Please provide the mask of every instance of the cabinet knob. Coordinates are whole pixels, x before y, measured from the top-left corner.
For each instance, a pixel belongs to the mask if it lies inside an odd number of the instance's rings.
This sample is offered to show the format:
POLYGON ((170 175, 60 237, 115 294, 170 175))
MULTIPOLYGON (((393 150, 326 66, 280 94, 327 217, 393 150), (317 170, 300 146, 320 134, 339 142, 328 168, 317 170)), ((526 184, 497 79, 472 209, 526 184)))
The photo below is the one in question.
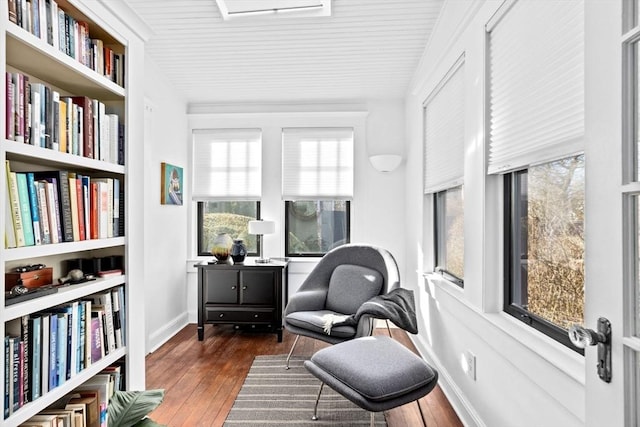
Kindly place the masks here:
POLYGON ((235 284, 234 286, 231 287, 232 290, 235 290, 236 288, 235 284))
POLYGON ((247 286, 243 286, 242 289, 245 290, 247 289, 247 286))
POLYGON ((224 317, 224 313, 222 313, 220 314, 219 315, 220 318, 224 317))
POLYGON ((254 314, 254 318, 258 318, 260 316, 258 314, 254 314))

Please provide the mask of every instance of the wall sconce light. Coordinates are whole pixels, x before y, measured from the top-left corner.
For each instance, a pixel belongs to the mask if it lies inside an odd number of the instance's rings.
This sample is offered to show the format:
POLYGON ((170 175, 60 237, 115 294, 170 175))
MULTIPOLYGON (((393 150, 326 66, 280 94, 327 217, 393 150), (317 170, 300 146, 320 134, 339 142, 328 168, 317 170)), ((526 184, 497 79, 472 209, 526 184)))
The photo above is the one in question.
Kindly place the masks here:
POLYGON ((267 234, 271 234, 275 232, 275 221, 254 220, 248 222, 248 234, 258 235, 260 240, 260 257, 254 262, 259 263, 269 263, 271 259, 264 257, 263 244, 263 235, 267 234))
POLYGON ((402 156, 395 154, 384 154, 371 156, 370 155, 369 159, 372 165, 377 171, 385 173, 394 171, 400 164, 402 160, 402 156))

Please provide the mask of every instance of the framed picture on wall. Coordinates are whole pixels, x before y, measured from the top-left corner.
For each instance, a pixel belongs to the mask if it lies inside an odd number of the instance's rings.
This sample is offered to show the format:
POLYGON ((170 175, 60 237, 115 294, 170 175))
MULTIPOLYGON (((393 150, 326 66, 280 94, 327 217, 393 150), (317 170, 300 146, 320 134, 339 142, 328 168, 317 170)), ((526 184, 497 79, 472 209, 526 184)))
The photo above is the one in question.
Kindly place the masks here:
POLYGON ((182 191, 183 185, 183 168, 163 162, 161 164, 161 204, 166 205, 183 205, 183 195, 182 191))

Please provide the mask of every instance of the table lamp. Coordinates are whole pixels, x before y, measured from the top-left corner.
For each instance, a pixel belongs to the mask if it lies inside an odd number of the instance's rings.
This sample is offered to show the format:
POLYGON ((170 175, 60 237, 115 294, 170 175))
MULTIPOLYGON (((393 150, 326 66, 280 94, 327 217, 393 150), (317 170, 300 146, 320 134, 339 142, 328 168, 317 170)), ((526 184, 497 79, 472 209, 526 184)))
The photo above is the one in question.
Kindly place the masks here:
POLYGON ((260 245, 259 250, 260 257, 254 262, 259 263, 269 263, 270 259, 264 257, 263 244, 263 240, 262 236, 266 234, 271 234, 275 232, 275 221, 256 220, 248 222, 248 233, 259 236, 260 245))

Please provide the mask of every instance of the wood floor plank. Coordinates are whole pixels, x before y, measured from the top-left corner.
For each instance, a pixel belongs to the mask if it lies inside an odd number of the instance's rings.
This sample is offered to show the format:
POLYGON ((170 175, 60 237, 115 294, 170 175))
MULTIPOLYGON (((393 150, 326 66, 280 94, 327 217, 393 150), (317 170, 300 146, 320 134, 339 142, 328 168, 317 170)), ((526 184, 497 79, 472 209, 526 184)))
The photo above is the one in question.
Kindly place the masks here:
MULTIPOLYGON (((232 326, 218 325, 206 325, 203 342, 197 340, 196 325, 191 324, 186 327, 155 351, 146 357, 146 376, 148 389, 160 388, 165 389, 165 400, 150 416, 156 422, 172 427, 217 427, 222 426, 244 381, 255 356, 287 354, 296 337, 285 330, 282 343, 278 343, 275 334, 236 330, 232 326)), ((416 402, 389 411, 385 414, 389 427, 404 427, 423 426, 425 421, 428 427, 461 427, 462 424, 438 385, 432 392, 420 400, 423 421, 416 402)), ((308 357, 328 344, 301 336, 294 354, 308 357)), ((392 327, 392 337, 416 353, 418 353, 405 332, 392 327)), ((388 335, 387 327, 376 329, 375 334, 388 335)))

